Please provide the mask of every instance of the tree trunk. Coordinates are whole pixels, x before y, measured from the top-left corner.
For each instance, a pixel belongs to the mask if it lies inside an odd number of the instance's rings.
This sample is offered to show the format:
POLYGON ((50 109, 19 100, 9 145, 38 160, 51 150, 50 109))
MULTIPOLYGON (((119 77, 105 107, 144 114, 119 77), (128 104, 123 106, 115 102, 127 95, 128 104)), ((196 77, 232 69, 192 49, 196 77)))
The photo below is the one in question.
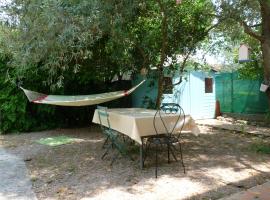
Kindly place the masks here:
MULTIPOLYGON (((262 47, 263 60, 264 74, 264 79, 265 83, 270 84, 270 39, 263 41, 261 45, 262 47)), ((270 109, 270 90, 269 88, 266 92, 267 98, 268 96, 268 101, 269 107, 270 109)))
POLYGON ((163 92, 163 76, 164 78, 163 72, 162 70, 158 70, 158 92, 157 96, 156 103, 155 107, 158 109, 159 109, 161 104, 163 92))
MULTIPOLYGON (((270 2, 267 0, 260 0, 261 9, 262 23, 262 38, 261 45, 263 57, 264 76, 264 80, 269 86, 270 82, 270 2)), ((269 109, 270 107, 270 89, 268 89, 266 93, 268 97, 269 109)))
POLYGON ((162 44, 160 58, 160 62, 158 66, 157 65, 158 73, 158 93, 156 101, 156 108, 160 108, 161 103, 162 99, 163 91, 163 87, 164 73, 163 75, 164 64, 166 57, 166 53, 168 45, 168 37, 167 39, 168 33, 167 14, 163 4, 162 4, 161 0, 157 0, 157 1, 159 5, 162 18, 161 30, 162 34, 162 44))

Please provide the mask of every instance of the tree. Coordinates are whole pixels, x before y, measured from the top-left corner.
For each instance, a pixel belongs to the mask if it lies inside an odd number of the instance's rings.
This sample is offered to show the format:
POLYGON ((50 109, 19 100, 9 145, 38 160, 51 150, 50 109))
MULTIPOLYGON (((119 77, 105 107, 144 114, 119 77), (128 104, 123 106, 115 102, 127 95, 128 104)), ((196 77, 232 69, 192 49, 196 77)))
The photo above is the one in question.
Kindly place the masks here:
POLYGON ((136 1, 122 1, 94 0, 90 1, 86 0, 81 1, 65 0, 54 0, 38 1, 32 0, 28 1, 24 0, 15 0, 7 6, 6 11, 12 20, 9 27, 17 34, 12 34, 9 40, 12 51, 14 55, 12 64, 21 68, 17 71, 24 72, 28 70, 36 70, 40 68, 47 72, 47 85, 62 87, 66 71, 71 71, 75 74, 81 71, 88 72, 88 79, 107 80, 111 80, 115 74, 121 75, 123 71, 128 70, 131 65, 128 52, 131 44, 126 36, 126 24, 136 15, 133 11, 136 1))
POLYGON ((139 7, 139 15, 138 19, 133 25, 133 34, 136 46, 134 47, 142 59, 138 64, 145 68, 155 67, 157 68, 158 78, 158 93, 156 101, 156 107, 159 107, 163 93, 164 81, 164 70, 173 72, 178 71, 181 77, 187 61, 190 55, 194 53, 200 42, 206 38, 209 32, 216 25, 212 25, 212 17, 205 14, 213 12, 213 9, 211 1, 199 0, 185 0, 180 4, 170 0, 148 0, 142 2, 139 7), (184 56, 180 67, 176 65, 179 61, 176 59, 180 55, 184 56))
POLYGON ((93 107, 73 108, 68 109, 45 105, 41 106, 29 103, 23 93, 19 91, 16 85, 17 81, 22 82, 24 87, 37 91, 41 91, 45 93, 50 93, 49 89, 55 89, 57 94, 87 94, 104 92, 120 85, 110 83, 115 74, 121 75, 124 71, 132 68, 132 59, 129 59, 130 40, 126 36, 126 23, 130 22, 136 13, 130 11, 133 7, 133 1, 104 0, 100 1, 46 0, 16 0, 7 5, 6 12, 9 16, 4 29, 0 29, 0 108, 1 116, 0 131, 6 132, 15 131, 25 131, 55 127, 69 126, 74 123, 78 124, 88 123, 93 107), (8 59, 2 59, 2 52, 4 48, 9 54, 8 59))
POLYGON ((104 80, 108 82, 117 74, 119 78, 126 71, 136 71, 142 67, 156 67, 159 75, 158 81, 159 85, 156 107, 160 105, 163 89, 163 80, 165 65, 169 63, 167 71, 177 71, 181 74, 190 55, 194 52, 200 41, 204 40, 212 28, 212 16, 205 15, 205 13, 213 12, 213 6, 211 0, 186 0, 178 4, 173 0, 138 0, 134 1, 118 0, 96 0, 90 1, 84 0, 80 1, 66 0, 14 0, 12 4, 8 6, 7 12, 15 19, 10 27, 16 32, 10 40, 14 55, 14 65, 20 66, 22 72, 29 70, 43 69, 47 76, 46 84, 62 87, 65 77, 66 71, 77 73, 84 71, 92 79, 104 80), (180 54, 185 58, 180 67, 176 68, 177 57, 180 54))
MULTIPOLYGON (((262 57, 263 72, 264 82, 269 85, 270 83, 270 0, 215 0, 216 8, 216 18, 223 22, 223 29, 225 26, 226 30, 224 28, 223 31, 229 33, 235 35, 242 29, 239 30, 239 25, 241 26, 243 31, 248 35, 256 40, 261 47, 262 57)), ((267 94, 270 107, 270 90, 267 90, 266 94, 267 94)))

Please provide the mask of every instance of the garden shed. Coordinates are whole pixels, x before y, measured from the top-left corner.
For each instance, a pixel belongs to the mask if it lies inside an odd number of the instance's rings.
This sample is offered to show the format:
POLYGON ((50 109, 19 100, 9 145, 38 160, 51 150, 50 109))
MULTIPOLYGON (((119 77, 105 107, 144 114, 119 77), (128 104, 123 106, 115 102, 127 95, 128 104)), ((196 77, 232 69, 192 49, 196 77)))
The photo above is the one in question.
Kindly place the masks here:
MULTIPOLYGON (((193 72, 188 72, 184 75, 182 83, 171 87, 170 86, 179 81, 179 76, 175 76, 171 77, 169 76, 165 77, 166 90, 165 90, 162 102, 172 102, 177 103, 183 107, 185 114, 189 114, 195 119, 209 119, 215 117, 215 110, 216 100, 215 83, 214 72, 192 71, 193 72)), ((132 103, 133 107, 154 107, 155 99, 157 95, 157 79, 154 75, 147 79, 146 83, 141 87, 137 89, 132 96, 132 103)), ((134 85, 140 82, 144 78, 141 76, 137 76, 133 81, 134 85)))

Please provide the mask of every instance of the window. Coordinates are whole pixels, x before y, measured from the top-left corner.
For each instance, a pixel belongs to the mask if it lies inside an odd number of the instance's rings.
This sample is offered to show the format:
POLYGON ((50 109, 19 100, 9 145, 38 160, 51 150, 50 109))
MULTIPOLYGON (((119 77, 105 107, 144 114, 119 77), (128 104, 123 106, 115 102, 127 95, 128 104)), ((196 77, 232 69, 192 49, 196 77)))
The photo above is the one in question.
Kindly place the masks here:
POLYGON ((163 87, 164 89, 164 94, 172 94, 173 92, 173 88, 172 77, 164 77, 163 87))
POLYGON ((213 78, 205 78, 205 93, 213 93, 213 78))

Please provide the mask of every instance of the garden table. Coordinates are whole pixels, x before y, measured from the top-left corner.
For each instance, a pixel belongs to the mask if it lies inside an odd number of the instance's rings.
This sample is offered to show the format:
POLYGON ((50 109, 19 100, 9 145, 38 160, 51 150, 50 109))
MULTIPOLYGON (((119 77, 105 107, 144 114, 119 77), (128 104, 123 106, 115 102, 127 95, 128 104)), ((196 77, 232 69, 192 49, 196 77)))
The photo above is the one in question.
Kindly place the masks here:
MULTIPOLYGON (((143 168, 143 156, 144 138, 151 136, 156 134, 153 124, 153 120, 156 112, 156 110, 147 109, 141 108, 115 108, 113 109, 108 109, 107 111, 109 115, 109 119, 111 128, 129 137, 135 141, 140 144, 140 167, 143 168)), ((185 115, 185 121, 182 116, 177 126, 176 126, 174 130, 175 133, 181 129, 183 122, 184 124, 183 131, 190 131, 195 134, 199 134, 199 130, 196 125, 194 121, 190 115, 185 115)), ((98 112, 96 108, 92 121, 94 123, 99 124, 98 112)), ((175 115, 167 116, 165 120, 172 121, 172 124, 174 124, 173 121, 176 117, 175 115)), ((165 131, 161 123, 157 123, 157 128, 161 133, 165 131)), ((170 124, 169 122, 165 124, 170 124)))

